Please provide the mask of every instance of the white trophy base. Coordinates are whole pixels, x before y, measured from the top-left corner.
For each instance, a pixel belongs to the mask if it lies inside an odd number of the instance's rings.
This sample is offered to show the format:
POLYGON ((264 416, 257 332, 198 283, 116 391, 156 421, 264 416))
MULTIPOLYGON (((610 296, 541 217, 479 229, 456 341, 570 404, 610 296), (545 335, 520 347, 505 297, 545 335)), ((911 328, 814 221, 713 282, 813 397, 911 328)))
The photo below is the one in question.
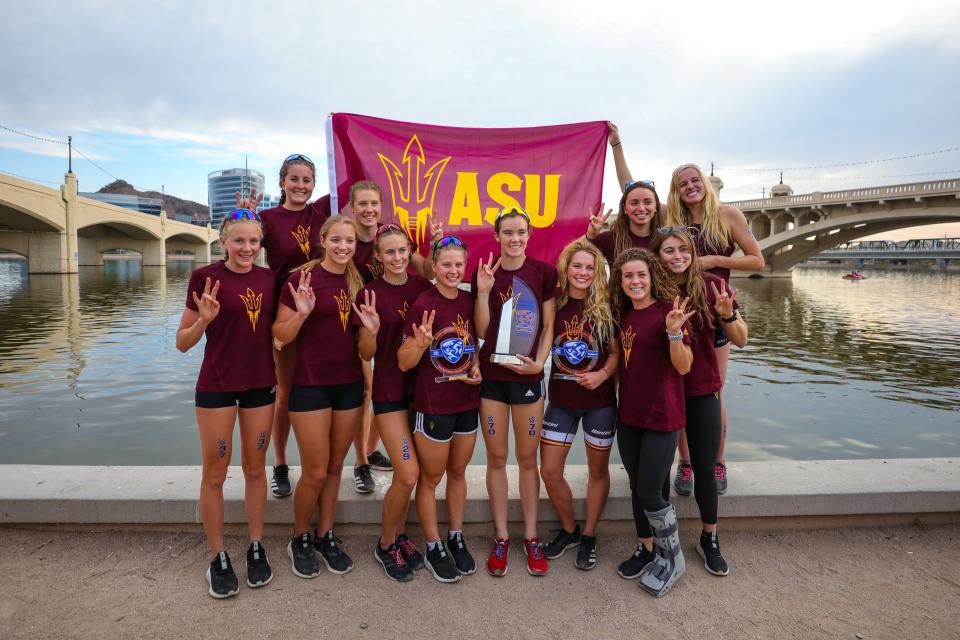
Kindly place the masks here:
POLYGON ((514 355, 510 354, 503 354, 495 353, 490 356, 490 362, 497 364, 511 364, 519 366, 524 362, 514 355))

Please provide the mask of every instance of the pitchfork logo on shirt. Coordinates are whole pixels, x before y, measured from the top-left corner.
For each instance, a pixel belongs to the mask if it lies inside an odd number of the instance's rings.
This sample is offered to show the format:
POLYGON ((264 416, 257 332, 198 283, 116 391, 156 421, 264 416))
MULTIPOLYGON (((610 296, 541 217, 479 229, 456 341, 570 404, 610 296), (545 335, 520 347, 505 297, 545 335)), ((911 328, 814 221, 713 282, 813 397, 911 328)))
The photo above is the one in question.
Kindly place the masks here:
POLYGON ((409 308, 409 303, 406 301, 404 301, 400 308, 397 309, 398 314, 405 320, 405 315, 409 308))
POLYGON ((632 344, 635 338, 636 334, 633 328, 628 326, 626 331, 621 331, 621 344, 624 354, 624 361, 623 365, 625 369, 628 368, 632 349, 632 344))
POLYGON ((431 362, 435 368, 445 376, 449 376, 468 373, 472 365, 476 352, 476 346, 473 341, 470 331, 470 320, 464 320, 458 313, 457 320, 435 334, 429 352, 431 362))
POLYGON ((575 315, 570 321, 564 321, 564 331, 558 335, 551 350, 554 364, 557 370, 567 374, 574 375, 585 373, 593 370, 599 358, 599 351, 597 341, 583 321, 575 315))
POLYGON ((311 228, 310 226, 304 227, 302 225, 298 225, 296 230, 292 230, 291 234, 297 242, 299 247, 309 261, 310 255, 310 232, 311 228))
POLYGON ((351 300, 348 294, 341 288, 339 296, 333 296, 338 308, 340 318, 344 332, 346 332, 346 328, 350 313, 351 307, 351 300))
POLYGON ((258 294, 248 287, 245 294, 238 294, 245 306, 247 314, 254 332, 256 331, 261 309, 262 299, 262 292, 258 294))

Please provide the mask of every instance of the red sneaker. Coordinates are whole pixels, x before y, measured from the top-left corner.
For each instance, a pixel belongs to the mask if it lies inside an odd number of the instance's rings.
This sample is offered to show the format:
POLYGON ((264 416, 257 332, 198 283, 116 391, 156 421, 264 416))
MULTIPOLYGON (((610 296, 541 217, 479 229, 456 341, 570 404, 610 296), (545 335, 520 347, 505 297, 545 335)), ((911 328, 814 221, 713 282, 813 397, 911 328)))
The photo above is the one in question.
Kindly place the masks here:
POLYGON ((534 576, 545 576, 548 570, 548 563, 543 554, 541 544, 537 538, 524 540, 524 550, 527 557, 527 569, 530 574, 534 576))
POLYGON ((486 568, 490 575, 499 577, 505 575, 507 571, 507 560, 509 545, 509 540, 505 540, 495 537, 494 546, 487 560, 486 568))

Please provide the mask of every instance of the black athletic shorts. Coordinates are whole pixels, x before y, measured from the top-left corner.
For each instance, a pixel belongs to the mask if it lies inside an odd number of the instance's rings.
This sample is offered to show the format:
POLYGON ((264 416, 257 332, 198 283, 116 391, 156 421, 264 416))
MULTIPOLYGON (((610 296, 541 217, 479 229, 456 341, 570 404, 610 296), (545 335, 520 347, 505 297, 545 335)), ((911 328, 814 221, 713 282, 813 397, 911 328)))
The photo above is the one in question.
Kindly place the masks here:
POLYGON ((409 411, 412 398, 401 401, 372 401, 374 415, 380 415, 400 411, 409 411))
POLYGON ((289 412, 302 412, 315 411, 330 408, 337 411, 356 409, 362 407, 364 396, 363 380, 357 382, 333 385, 320 385, 314 386, 292 385, 287 408, 289 412))
POLYGON ((414 433, 419 432, 427 438, 436 442, 449 442, 456 435, 467 435, 477 432, 479 424, 479 409, 473 409, 453 414, 435 415, 416 412, 414 422, 414 433))
POLYGON ((243 409, 256 408, 270 405, 275 403, 276 387, 265 387, 233 392, 195 392, 195 406, 199 408, 218 409, 216 408, 238 407, 243 409))
POLYGON ((729 339, 722 325, 722 321, 718 317, 715 321, 714 347, 718 348, 729 344, 729 339))
POLYGON ((510 405, 533 404, 545 396, 543 381, 531 382, 513 382, 489 380, 483 380, 480 385, 480 397, 510 405))

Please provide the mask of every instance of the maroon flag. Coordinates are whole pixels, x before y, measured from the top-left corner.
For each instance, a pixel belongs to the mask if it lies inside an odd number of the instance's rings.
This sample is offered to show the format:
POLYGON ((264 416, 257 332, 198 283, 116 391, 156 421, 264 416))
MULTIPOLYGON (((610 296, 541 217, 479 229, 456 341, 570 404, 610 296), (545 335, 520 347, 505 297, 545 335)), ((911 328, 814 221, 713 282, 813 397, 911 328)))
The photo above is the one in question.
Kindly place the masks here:
POLYGON ((349 211, 349 186, 359 180, 373 180, 383 188, 383 222, 393 222, 403 227, 424 254, 431 215, 438 217, 448 235, 459 235, 468 245, 473 266, 478 258, 500 252, 494 239, 493 224, 502 207, 519 206, 530 214, 532 233, 526 254, 553 263, 565 244, 586 232, 589 210, 600 206, 608 129, 605 121, 526 128, 461 128, 410 123, 335 112, 327 121, 328 160, 333 211, 349 211))

